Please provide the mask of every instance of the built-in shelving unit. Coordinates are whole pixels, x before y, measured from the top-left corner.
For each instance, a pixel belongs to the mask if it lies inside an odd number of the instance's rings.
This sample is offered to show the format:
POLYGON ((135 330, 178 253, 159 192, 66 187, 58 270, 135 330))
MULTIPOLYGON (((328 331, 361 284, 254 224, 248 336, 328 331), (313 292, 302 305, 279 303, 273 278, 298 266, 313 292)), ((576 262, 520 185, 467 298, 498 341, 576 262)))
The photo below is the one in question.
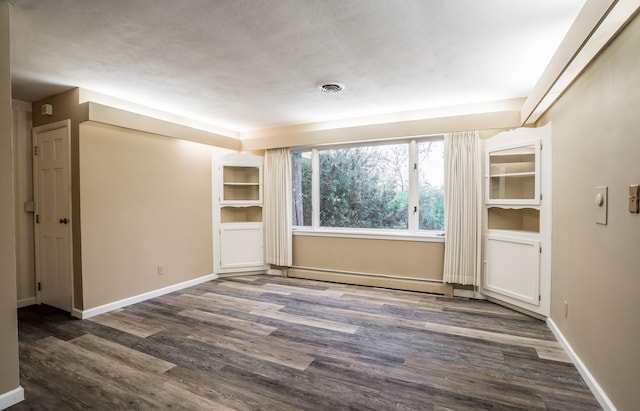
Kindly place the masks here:
POLYGON ((219 274, 227 274, 264 271, 267 267, 264 261, 263 214, 262 210, 263 202, 262 171, 263 161, 262 157, 245 154, 232 154, 214 159, 214 229, 214 271, 219 274))
POLYGON ((222 169, 223 179, 223 191, 221 205, 230 204, 234 205, 245 204, 260 204, 262 200, 261 168, 253 166, 231 165, 224 165, 222 169))
POLYGON ((525 231, 535 233, 540 233, 540 210, 535 208, 517 208, 519 209, 496 207, 491 207, 487 209, 487 229, 492 230, 506 230, 525 231))
POLYGON ((483 267, 481 291, 489 297, 543 316, 549 316, 550 286, 550 203, 551 198, 550 159, 550 125, 540 128, 525 128, 502 133, 484 141, 485 188, 483 225, 484 229, 483 267))
POLYGON ((495 150, 488 153, 488 165, 487 203, 502 205, 509 204, 513 205, 522 204, 539 204, 539 144, 534 144, 495 150))

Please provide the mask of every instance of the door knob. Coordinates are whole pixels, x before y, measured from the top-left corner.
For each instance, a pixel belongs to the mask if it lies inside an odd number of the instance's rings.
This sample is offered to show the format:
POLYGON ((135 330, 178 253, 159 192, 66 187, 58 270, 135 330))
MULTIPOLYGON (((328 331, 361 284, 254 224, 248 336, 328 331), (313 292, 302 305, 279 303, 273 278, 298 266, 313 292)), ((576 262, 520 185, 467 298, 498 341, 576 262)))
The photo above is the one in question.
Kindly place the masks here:
POLYGON ((62 218, 64 219, 60 219, 59 222, 61 224, 66 224, 68 223, 68 219, 66 218, 62 218))

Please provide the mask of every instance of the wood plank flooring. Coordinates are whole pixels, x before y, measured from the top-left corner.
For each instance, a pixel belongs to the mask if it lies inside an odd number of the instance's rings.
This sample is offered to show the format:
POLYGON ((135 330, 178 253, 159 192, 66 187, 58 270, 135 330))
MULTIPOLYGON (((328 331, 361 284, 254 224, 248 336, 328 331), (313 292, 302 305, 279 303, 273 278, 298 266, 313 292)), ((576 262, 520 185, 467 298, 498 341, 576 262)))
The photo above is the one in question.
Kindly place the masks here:
POLYGON ((27 399, 10 410, 433 410, 595 410, 601 408, 544 323, 488 302, 270 276, 252 276, 219 279, 82 321, 47 306, 35 306, 19 309, 21 383, 27 399))

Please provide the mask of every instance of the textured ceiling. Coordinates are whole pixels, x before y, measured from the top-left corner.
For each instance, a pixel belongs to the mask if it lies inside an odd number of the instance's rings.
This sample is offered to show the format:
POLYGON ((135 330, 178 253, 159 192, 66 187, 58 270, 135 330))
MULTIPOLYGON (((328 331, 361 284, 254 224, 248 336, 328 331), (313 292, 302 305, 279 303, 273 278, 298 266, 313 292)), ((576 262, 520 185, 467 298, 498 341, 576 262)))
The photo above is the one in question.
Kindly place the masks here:
POLYGON ((183 0, 11 0, 11 63, 14 98, 31 102, 76 86, 236 131, 246 131, 284 125, 318 122, 396 112, 527 97, 583 5, 583 0, 183 0), (326 94, 316 89, 319 82, 339 81, 347 87, 340 94, 326 94))

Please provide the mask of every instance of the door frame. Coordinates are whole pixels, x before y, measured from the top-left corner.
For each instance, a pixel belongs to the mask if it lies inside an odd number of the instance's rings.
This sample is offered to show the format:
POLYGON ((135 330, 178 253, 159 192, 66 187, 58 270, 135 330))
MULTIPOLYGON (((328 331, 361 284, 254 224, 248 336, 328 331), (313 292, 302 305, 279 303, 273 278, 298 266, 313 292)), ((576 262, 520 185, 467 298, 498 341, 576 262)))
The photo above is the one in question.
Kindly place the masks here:
POLYGON ((67 138, 68 178, 68 183, 69 189, 67 194, 68 198, 68 215, 70 216, 68 226, 69 233, 68 244, 70 280, 70 300, 71 304, 69 313, 72 313, 75 307, 74 294, 74 278, 73 255, 73 225, 74 221, 72 211, 72 179, 71 156, 71 123, 70 119, 66 119, 32 128, 32 136, 33 174, 34 218, 34 235, 35 267, 35 281, 36 301, 37 305, 42 303, 42 293, 37 284, 41 282, 40 251, 40 226, 36 222, 36 218, 40 214, 39 205, 39 178, 38 173, 39 157, 36 153, 38 142, 38 134, 44 133, 63 128, 67 128, 67 138))

